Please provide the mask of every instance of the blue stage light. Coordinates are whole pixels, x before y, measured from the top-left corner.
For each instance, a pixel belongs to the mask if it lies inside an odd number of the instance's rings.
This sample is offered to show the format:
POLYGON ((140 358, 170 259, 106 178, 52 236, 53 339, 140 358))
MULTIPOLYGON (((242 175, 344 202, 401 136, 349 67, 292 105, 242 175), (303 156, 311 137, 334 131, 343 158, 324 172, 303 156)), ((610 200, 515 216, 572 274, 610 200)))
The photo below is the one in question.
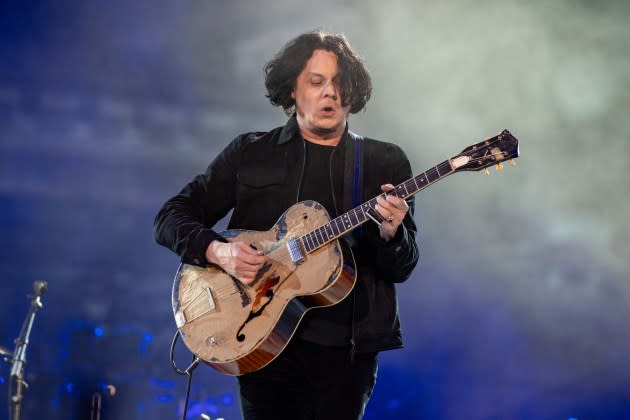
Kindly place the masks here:
POLYGON ((397 399, 391 399, 393 400, 389 400, 387 404, 387 408, 391 410, 400 408, 401 402, 401 401, 397 399))
POLYGON ((232 406, 234 403, 235 399, 233 394, 226 393, 221 396, 221 401, 224 406, 232 406))
POLYGON ((162 403, 168 403, 172 402, 174 398, 173 397, 171 394, 163 394, 158 396, 158 401, 162 403))

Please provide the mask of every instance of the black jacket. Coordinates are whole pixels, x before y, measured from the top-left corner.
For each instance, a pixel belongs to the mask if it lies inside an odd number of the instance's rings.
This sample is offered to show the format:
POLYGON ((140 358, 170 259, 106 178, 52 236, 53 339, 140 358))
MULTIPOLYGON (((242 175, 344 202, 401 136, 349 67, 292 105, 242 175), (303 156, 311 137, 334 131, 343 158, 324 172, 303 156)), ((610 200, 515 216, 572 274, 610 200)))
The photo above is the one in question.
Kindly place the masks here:
MULTIPOLYGON (((206 265, 205 252, 211 241, 224 239, 211 228, 233 208, 228 229, 268 230, 286 210, 298 200, 304 161, 304 143, 293 116, 286 125, 264 133, 248 133, 238 136, 215 158, 204 174, 198 176, 177 195, 166 202, 155 219, 154 230, 156 241, 180 255, 183 263, 206 265)), ((353 247, 357 267, 358 277, 354 292, 354 317, 353 334, 356 351, 369 352, 401 347, 402 341, 394 283, 407 280, 418 260, 418 249, 415 239, 416 227, 413 219, 414 201, 409 197, 410 211, 394 238, 387 243, 381 239, 376 224, 369 222, 362 226, 360 238, 353 247)), ((401 149, 393 144, 365 138, 363 142, 363 202, 381 193, 380 186, 385 183, 397 184, 412 177, 409 161, 401 149)), ((347 130, 332 156, 331 175, 332 179, 343 179, 346 151, 354 146, 347 130)), ((338 214, 345 212, 343 187, 332 185, 338 214)))

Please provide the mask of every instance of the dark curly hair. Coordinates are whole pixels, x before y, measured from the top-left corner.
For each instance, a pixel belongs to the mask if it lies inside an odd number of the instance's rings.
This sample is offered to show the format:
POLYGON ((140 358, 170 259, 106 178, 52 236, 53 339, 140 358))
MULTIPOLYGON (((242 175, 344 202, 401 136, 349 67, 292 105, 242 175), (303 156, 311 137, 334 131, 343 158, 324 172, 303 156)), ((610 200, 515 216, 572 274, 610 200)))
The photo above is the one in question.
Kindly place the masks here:
POLYGON ((331 52, 337 56, 339 72, 339 87, 342 105, 350 107, 350 113, 356 113, 363 109, 370 99, 372 88, 371 78, 360 56, 353 50, 345 36, 341 34, 333 34, 319 30, 303 34, 288 42, 264 67, 265 78, 266 96, 274 106, 281 106, 286 113, 290 114, 294 111, 295 101, 291 96, 298 77, 315 50, 319 49, 331 52))

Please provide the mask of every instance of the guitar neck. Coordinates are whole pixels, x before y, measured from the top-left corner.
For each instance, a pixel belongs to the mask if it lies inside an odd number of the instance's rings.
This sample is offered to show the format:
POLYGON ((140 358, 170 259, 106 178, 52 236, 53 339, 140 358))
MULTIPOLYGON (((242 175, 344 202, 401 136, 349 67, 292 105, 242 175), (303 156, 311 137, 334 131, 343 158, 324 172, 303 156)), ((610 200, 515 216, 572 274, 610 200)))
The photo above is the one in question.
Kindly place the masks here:
MULTIPOLYGON (((305 234, 299 238, 306 253, 310 253, 351 231, 368 220, 371 220, 367 213, 374 212, 377 202, 377 196, 337 217, 329 222, 305 234)), ((383 193, 379 196, 393 195, 405 199, 413 195, 454 172, 450 160, 446 160, 422 173, 403 182, 394 187, 394 189, 386 193, 383 193)))

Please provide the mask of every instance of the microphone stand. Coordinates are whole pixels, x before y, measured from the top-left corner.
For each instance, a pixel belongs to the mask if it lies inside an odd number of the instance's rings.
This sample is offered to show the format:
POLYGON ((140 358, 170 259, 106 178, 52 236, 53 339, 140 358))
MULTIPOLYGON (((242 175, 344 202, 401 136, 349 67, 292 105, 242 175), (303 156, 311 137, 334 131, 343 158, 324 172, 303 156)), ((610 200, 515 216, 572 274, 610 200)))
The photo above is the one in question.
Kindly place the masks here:
POLYGON ((37 311, 43 307, 40 298, 47 290, 47 283, 44 281, 36 281, 33 283, 34 295, 27 296, 31 299, 30 309, 22 326, 19 337, 14 340, 15 346, 11 362, 12 366, 10 375, 10 379, 14 389, 14 394, 10 396, 10 406, 9 408, 11 420, 19 420, 23 391, 28 385, 24 379, 24 366, 26 362, 26 350, 34 319, 37 311))

